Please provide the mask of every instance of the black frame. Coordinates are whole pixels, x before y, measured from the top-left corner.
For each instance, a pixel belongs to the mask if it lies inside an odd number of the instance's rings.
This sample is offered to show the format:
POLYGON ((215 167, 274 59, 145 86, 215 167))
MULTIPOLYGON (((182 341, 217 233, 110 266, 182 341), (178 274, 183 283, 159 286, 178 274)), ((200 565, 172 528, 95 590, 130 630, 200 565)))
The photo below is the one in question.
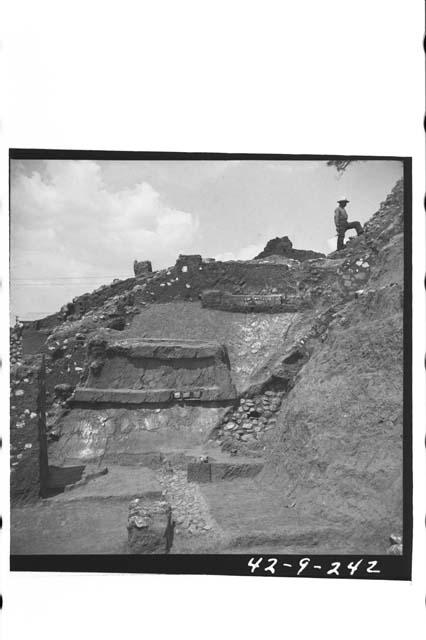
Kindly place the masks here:
POLYGON ((400 161, 403 165, 404 185, 404 277, 403 356, 404 371, 403 392, 403 556, 379 555, 315 555, 311 556, 295 555, 276 555, 264 556, 257 568, 253 570, 253 566, 261 557, 244 554, 212 554, 126 555, 10 555, 10 567, 11 571, 38 571, 132 573, 239 575, 281 576, 294 577, 393 580, 411 580, 413 511, 412 492, 412 157, 320 154, 275 154, 156 152, 80 150, 30 149, 11 148, 9 152, 9 160, 143 160, 147 161, 222 160, 366 160, 400 161), (352 576, 347 564, 361 561, 358 568, 352 576), (301 572, 301 561, 309 557, 309 563, 301 572), (339 563, 338 573, 327 573, 333 570, 333 563, 339 563), (274 572, 269 568, 273 565, 274 572))

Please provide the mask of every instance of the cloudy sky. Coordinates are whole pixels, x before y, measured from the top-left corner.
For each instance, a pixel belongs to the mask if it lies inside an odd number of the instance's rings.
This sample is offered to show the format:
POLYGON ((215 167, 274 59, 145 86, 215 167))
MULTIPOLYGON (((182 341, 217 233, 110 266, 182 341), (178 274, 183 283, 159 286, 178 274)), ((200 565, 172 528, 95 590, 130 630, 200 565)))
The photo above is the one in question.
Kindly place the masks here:
POLYGON ((224 260, 253 258, 272 237, 288 235, 296 248, 330 252, 335 246, 333 212, 338 198, 349 197, 349 218, 365 222, 376 210, 402 173, 402 164, 389 161, 370 161, 352 164, 341 177, 323 161, 23 161, 11 161, 11 318, 34 319, 56 311, 73 297, 119 278, 133 276, 133 259, 150 259, 155 270, 173 265, 179 253, 199 253, 224 260))

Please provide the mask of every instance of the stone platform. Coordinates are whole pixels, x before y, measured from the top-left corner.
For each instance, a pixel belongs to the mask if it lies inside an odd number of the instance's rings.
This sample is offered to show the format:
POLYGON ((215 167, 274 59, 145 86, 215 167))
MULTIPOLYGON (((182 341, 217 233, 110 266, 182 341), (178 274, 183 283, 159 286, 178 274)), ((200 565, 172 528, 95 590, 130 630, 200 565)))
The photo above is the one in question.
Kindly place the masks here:
POLYGON ((111 332, 103 331, 92 337, 88 344, 88 375, 84 386, 78 387, 72 399, 74 405, 93 405, 104 404, 129 405, 182 402, 205 402, 228 401, 236 398, 236 390, 232 381, 228 354, 225 346, 215 342, 204 342, 188 340, 155 340, 131 338, 117 340, 111 332))
POLYGON ((160 404, 174 402, 212 402, 231 401, 236 398, 236 393, 227 387, 223 389, 219 387, 202 387, 186 390, 185 389, 177 391, 173 388, 165 389, 145 389, 141 390, 125 389, 107 389, 89 388, 77 388, 74 394, 72 401, 72 405, 91 404, 141 405, 148 404, 160 404))

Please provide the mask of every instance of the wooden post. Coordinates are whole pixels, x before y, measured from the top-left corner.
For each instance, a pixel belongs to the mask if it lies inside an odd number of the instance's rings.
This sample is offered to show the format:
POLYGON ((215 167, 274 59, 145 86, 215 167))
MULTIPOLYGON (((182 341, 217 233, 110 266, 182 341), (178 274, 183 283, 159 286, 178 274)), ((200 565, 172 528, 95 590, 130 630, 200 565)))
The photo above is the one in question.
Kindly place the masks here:
POLYGON ((40 497, 46 497, 47 493, 49 472, 48 465, 47 436, 46 431, 46 373, 45 356, 43 355, 41 364, 38 375, 37 415, 38 421, 39 456, 40 497))

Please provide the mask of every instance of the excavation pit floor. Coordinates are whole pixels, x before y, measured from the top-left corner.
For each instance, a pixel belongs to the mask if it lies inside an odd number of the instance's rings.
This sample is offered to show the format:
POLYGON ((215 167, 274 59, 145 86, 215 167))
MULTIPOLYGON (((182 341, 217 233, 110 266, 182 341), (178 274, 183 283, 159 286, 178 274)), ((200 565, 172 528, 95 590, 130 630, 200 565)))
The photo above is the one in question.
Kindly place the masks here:
POLYGON ((386 553, 386 538, 381 542, 372 526, 371 531, 371 539, 367 539, 364 532, 357 536, 349 521, 342 522, 337 513, 329 511, 325 514, 320 505, 315 505, 314 501, 300 505, 284 491, 272 489, 264 485, 256 478, 240 478, 229 482, 199 484, 200 489, 220 534, 222 548, 220 553, 262 553, 291 554, 331 554, 370 553, 386 553))
POLYGON ((154 470, 143 467, 111 466, 106 474, 92 480, 86 484, 35 504, 11 509, 11 555, 44 554, 128 554, 126 524, 130 499, 143 496, 148 500, 166 499, 170 504, 176 525, 172 553, 268 553, 283 554, 360 553, 385 553, 387 548, 379 546, 373 528, 371 541, 366 540, 364 535, 361 542, 348 524, 339 527, 335 525, 336 516, 330 513, 325 517, 318 506, 298 504, 283 491, 272 491, 255 478, 239 478, 207 483, 188 482, 186 467, 154 470))
POLYGON ((68 554, 128 554, 126 528, 129 502, 136 497, 152 500, 166 499, 172 506, 173 516, 176 522, 173 553, 217 552, 218 546, 217 527, 210 517, 197 483, 187 483, 186 468, 172 470, 154 470, 144 467, 120 466, 110 466, 107 473, 49 499, 39 501, 35 504, 13 508, 11 512, 11 555, 68 554))

